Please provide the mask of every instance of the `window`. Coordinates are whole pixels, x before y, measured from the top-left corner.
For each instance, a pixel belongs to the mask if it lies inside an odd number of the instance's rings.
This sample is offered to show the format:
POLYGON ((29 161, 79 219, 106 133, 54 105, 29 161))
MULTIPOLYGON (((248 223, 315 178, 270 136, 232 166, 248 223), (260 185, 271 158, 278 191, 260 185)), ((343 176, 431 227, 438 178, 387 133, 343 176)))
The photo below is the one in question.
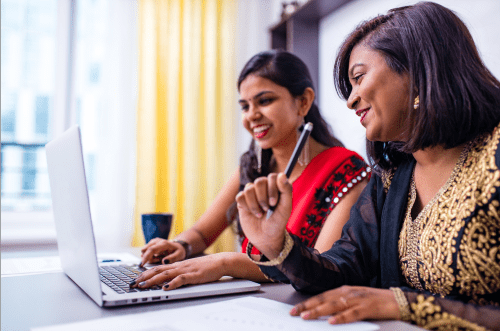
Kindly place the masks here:
POLYGON ((134 0, 1 0, 1 7, 1 180, 2 246, 10 240, 30 241, 27 237, 30 231, 36 240, 50 238, 55 243, 55 232, 52 218, 50 188, 46 163, 44 145, 74 124, 80 124, 86 172, 94 224, 105 224, 111 217, 100 217, 108 205, 94 207, 96 201, 111 204, 124 211, 116 213, 116 218, 123 222, 133 208, 134 180, 134 134, 136 99, 136 63, 137 59, 136 26, 137 6, 134 0), (123 183, 125 189, 116 190, 116 182, 123 183), (110 167, 114 170, 111 175, 103 172, 110 167))
POLYGON ((1 130, 2 138, 5 138, 6 141, 13 140, 14 135, 16 127, 15 124, 16 119, 17 97, 16 93, 10 93, 6 92, 4 95, 2 88, 1 109, 1 130))
POLYGON ((2 192, 2 211, 30 212, 50 210, 50 194, 48 185, 46 167, 39 156, 43 151, 44 144, 50 139, 49 128, 50 105, 54 97, 54 75, 56 62, 55 53, 57 13, 57 0, 28 1, 2 0, 1 5, 2 56, 1 61, 1 110, 2 192))
POLYGON ((42 139, 48 137, 48 128, 49 122, 48 124, 49 112, 49 96, 37 96, 36 101, 35 108, 36 106, 35 115, 35 134, 39 136, 41 140, 42 139))

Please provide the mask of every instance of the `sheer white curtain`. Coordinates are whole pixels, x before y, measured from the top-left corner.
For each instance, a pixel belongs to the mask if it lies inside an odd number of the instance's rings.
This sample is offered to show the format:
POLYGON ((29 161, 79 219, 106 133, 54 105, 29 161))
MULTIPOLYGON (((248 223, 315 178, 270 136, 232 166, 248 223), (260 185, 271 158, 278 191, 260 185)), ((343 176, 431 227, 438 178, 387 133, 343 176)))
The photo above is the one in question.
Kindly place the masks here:
MULTIPOLYGON (((82 143, 85 154, 93 157, 86 157, 87 176, 91 190, 90 196, 91 208, 98 249, 100 251, 115 251, 130 245, 133 228, 133 211, 135 199, 135 170, 137 90, 137 35, 137 2, 133 0, 104 0, 102 8, 103 13, 78 13, 80 20, 77 25, 82 31, 76 35, 81 36, 86 32, 92 35, 87 39, 92 45, 77 39, 76 64, 75 102, 77 109, 77 120, 82 126, 82 143), (86 24, 85 15, 101 14, 103 21, 92 27, 86 24), (99 75, 98 87, 84 83, 92 74, 99 75), (78 65, 90 68, 89 70, 79 70, 78 65)), ((78 1, 79 10, 85 10, 86 0, 78 1)))

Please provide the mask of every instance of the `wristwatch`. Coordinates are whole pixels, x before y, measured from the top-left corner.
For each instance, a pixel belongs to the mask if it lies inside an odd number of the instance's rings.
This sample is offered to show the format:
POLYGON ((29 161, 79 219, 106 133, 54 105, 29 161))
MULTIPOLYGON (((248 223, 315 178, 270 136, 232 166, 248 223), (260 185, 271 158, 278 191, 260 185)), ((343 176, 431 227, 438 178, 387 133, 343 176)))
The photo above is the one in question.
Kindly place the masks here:
POLYGON ((191 256, 192 250, 192 246, 188 243, 182 240, 176 239, 175 239, 171 241, 181 244, 185 250, 186 254, 185 259, 186 259, 191 256))

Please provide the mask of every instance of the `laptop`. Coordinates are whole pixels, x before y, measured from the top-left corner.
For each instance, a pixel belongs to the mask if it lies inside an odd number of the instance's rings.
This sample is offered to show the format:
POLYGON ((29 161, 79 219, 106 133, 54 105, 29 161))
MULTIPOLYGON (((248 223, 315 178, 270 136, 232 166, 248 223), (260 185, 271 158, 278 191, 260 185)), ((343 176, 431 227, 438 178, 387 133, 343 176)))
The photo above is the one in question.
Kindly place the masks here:
POLYGON ((73 126, 59 137, 46 144, 47 161, 58 247, 62 268, 66 275, 100 306, 115 306, 210 296, 256 291, 260 290, 260 284, 251 281, 224 277, 218 281, 210 283, 183 287, 169 291, 163 291, 159 286, 155 289, 141 290, 128 288, 128 282, 145 269, 139 270, 137 265, 124 265, 116 262, 100 264, 98 262, 90 209, 81 142, 81 134, 78 126, 73 126))

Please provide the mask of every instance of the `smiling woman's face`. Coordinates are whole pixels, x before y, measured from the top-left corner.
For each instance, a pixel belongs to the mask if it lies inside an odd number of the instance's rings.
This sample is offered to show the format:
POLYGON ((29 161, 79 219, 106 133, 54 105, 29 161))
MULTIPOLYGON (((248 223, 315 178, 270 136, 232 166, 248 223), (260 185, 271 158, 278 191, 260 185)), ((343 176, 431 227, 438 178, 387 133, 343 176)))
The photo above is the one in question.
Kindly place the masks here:
POLYGON ((352 50, 349 63, 349 78, 352 88, 347 104, 349 108, 355 110, 360 119, 361 124, 366 128, 366 138, 371 141, 406 141, 405 122, 408 115, 409 89, 409 77, 407 73, 400 74, 389 68, 381 53, 370 48, 363 43, 359 43, 352 50))
POLYGON ((295 145, 296 142, 297 128, 301 123, 305 114, 300 98, 294 98, 286 88, 276 84, 270 80, 256 75, 250 75, 243 80, 240 86, 240 98, 239 102, 242 109, 242 123, 259 145, 264 149, 279 147, 285 147, 291 144, 295 145))

